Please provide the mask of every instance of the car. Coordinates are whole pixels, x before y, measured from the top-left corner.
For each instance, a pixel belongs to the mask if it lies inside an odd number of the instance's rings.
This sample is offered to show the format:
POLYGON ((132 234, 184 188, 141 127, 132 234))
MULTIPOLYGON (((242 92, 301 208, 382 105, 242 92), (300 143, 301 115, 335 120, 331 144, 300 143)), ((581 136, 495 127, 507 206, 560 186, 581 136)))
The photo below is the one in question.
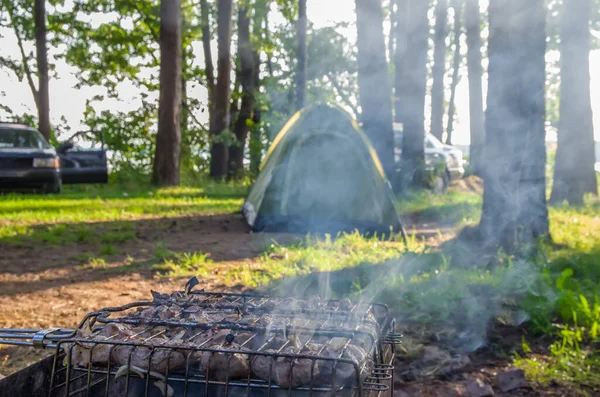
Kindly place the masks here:
POLYGON ((0 190, 32 189, 46 193, 60 193, 63 184, 84 183, 107 183, 108 177, 106 155, 104 148, 97 150, 77 150, 72 142, 67 142, 59 146, 58 150, 51 146, 37 129, 23 124, 0 122, 0 190))
MULTIPOLYGON (((444 192, 451 181, 462 179, 465 173, 463 154, 461 150, 453 146, 445 144, 438 140, 433 134, 427 133, 424 140, 425 162, 425 171, 430 182, 430 188, 437 192, 444 192)), ((401 161, 402 149, 403 129, 402 124, 394 123, 394 143, 395 162, 397 166, 397 173, 401 173, 401 161)))
POLYGON ((102 134, 93 134, 100 143, 100 148, 83 148, 76 146, 73 142, 85 133, 77 133, 58 146, 57 151, 60 161, 60 171, 63 184, 104 184, 108 182, 108 174, 107 159, 103 136, 102 134))

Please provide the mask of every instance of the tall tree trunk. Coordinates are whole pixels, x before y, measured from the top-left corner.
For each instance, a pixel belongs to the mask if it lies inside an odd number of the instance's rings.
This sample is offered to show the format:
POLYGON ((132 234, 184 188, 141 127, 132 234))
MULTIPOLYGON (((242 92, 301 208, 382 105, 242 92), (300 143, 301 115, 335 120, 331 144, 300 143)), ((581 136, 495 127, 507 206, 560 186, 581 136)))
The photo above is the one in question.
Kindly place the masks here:
POLYGON ((175 186, 180 184, 180 159, 181 141, 180 126, 182 87, 182 56, 181 21, 181 5, 180 0, 162 0, 160 6, 160 49, 161 53, 160 70, 160 84, 158 130, 152 180, 155 185, 164 185, 175 186))
POLYGON ((595 162, 595 149, 593 120, 590 91, 590 67, 589 63, 590 37, 589 23, 592 5, 590 0, 565 0, 563 4, 560 37, 561 69, 560 118, 558 138, 558 146, 551 199, 551 203, 560 203, 566 200, 572 205, 578 205, 583 204, 585 193, 598 194, 597 181, 594 168, 595 162))
POLYGON ((201 26, 203 50, 205 61, 205 72, 207 85, 208 95, 209 130, 212 133, 214 126, 214 102, 215 78, 212 54, 209 11, 207 0, 200 0, 201 26))
POLYGON ((188 58, 188 53, 189 45, 183 40, 188 30, 185 13, 186 4, 184 1, 181 5, 182 9, 181 16, 182 46, 181 67, 181 105, 180 128, 181 140, 180 169, 187 170, 191 169, 192 165, 190 145, 189 126, 190 110, 187 86, 187 78, 189 73, 188 58))
POLYGON ((431 106, 431 125, 430 132, 441 141, 443 137, 444 96, 444 81, 446 57, 446 40, 448 32, 447 25, 447 17, 448 13, 447 0, 437 0, 435 11, 436 18, 435 22, 434 47, 434 62, 432 72, 433 82, 431 96, 432 105, 431 106))
POLYGON ((459 71, 460 71, 461 51, 461 43, 460 43, 462 24, 461 25, 462 12, 461 14, 462 6, 462 0, 455 0, 453 6, 455 13, 454 40, 455 46, 453 65, 453 71, 451 87, 451 93, 449 102, 447 132, 445 143, 450 144, 452 143, 453 130, 454 126, 454 119, 456 107, 455 102, 457 86, 460 78, 459 71))
MULTIPOLYGON (((269 28, 269 11, 267 8, 264 18, 264 38, 267 43, 271 43, 271 38, 269 28)), ((272 59, 272 54, 270 50, 265 52, 266 58, 266 63, 269 76, 272 79, 274 79, 274 71, 272 59)))
POLYGON ((217 63, 218 75, 214 98, 214 124, 210 134, 213 139, 211 151, 211 159, 210 176, 216 179, 222 179, 227 175, 228 163, 228 149, 227 144, 224 140, 222 134, 227 128, 229 124, 230 116, 231 51, 230 51, 232 23, 232 0, 218 0, 218 23, 217 32, 218 58, 217 63))
POLYGON ((37 103, 38 112, 39 130, 46 139, 50 140, 51 135, 50 118, 49 89, 48 60, 47 55, 46 10, 46 0, 35 0, 34 17, 35 29, 36 55, 39 81, 37 94, 38 98, 37 103))
POLYGON ((307 0, 299 0, 298 34, 297 64, 296 77, 296 108, 299 110, 305 106, 306 98, 306 83, 307 77, 306 75, 307 59, 307 0))
POLYGON ((546 163, 545 132, 545 65, 546 39, 545 24, 546 20, 544 0, 491 0, 489 7, 490 30, 489 39, 489 84, 486 120, 486 165, 484 169, 484 197, 482 217, 479 227, 484 246, 495 250, 500 246, 508 252, 515 252, 518 248, 532 244, 538 238, 549 235, 549 224, 546 197, 545 169, 546 163))
POLYGON ((392 105, 391 101, 392 92, 386 56, 386 44, 383 29, 383 16, 381 0, 356 0, 358 60, 358 78, 360 102, 362 109, 362 120, 365 132, 371 141, 380 159, 386 174, 391 177, 394 171, 394 147, 392 105))
POLYGON ((419 169, 424 167, 424 152, 425 118, 424 113, 426 90, 426 69, 428 46, 428 33, 429 27, 427 13, 429 6, 429 1, 423 0, 408 0, 407 38, 407 48, 405 56, 405 74, 402 88, 404 107, 403 116, 404 130, 402 148, 402 166, 403 186, 407 186, 411 181, 420 185, 420 179, 413 177, 419 174, 419 169))
POLYGON ((394 121, 401 124, 404 120, 402 115, 404 106, 404 97, 402 92, 403 86, 403 80, 405 68, 407 44, 408 3, 408 0, 396 0, 396 26, 394 30, 396 46, 394 56, 395 73, 394 90, 394 121))
POLYGON ((399 0, 389 0, 390 12, 390 27, 388 41, 388 61, 390 65, 394 63, 395 42, 396 20, 396 4, 399 0))
MULTIPOLYGON (((238 65, 236 65, 235 78, 232 91, 230 95, 231 96, 230 111, 230 123, 228 127, 234 133, 234 126, 236 122, 240 108, 240 101, 241 95, 240 91, 241 87, 241 70, 238 65)), ((229 150, 231 154, 231 146, 229 150)))
POLYGON ((252 49, 250 34, 250 21, 247 7, 239 7, 238 26, 238 54, 240 62, 240 69, 239 76, 242 89, 240 110, 234 126, 234 131, 237 142, 230 149, 230 158, 229 173, 230 177, 235 178, 242 176, 244 155, 248 133, 250 132, 254 115, 255 73, 255 60, 254 53, 252 49))
MULTIPOLYGON (((263 147, 262 143, 261 134, 262 129, 261 122, 261 109, 260 96, 256 95, 254 99, 254 105, 252 129, 251 135, 249 141, 250 165, 250 173, 255 176, 258 175, 262 158, 262 151, 263 147)), ((268 12, 268 7, 264 16, 264 20, 254 20, 254 37, 262 37, 268 42, 269 35, 268 12), (261 27, 264 22, 264 28, 261 27)), ((254 60, 254 79, 255 93, 257 93, 261 84, 260 67, 260 54, 257 50, 253 52, 254 60)), ((273 76, 272 66, 268 60, 267 67, 271 77, 273 76)), ((271 58, 267 53, 267 59, 271 58)))
MULTIPOLYGON (((186 74, 187 74, 186 48, 182 48, 182 62, 181 85, 181 108, 180 125, 181 143, 182 141, 181 150, 181 159, 180 163, 183 167, 184 171, 190 168, 191 164, 189 141, 189 109, 186 74)), ((182 17, 182 32, 184 29, 185 21, 182 17)))
MULTIPOLYGON (((249 141, 250 163, 250 171, 252 175, 258 175, 262 158, 262 150, 263 148, 261 136, 261 115, 260 104, 257 97, 255 99, 253 115, 252 132, 249 141)), ((255 63, 255 91, 258 91, 260 84, 260 56, 256 51, 254 55, 255 63)))
POLYGON ((469 91, 470 127, 470 156, 471 168, 476 175, 481 175, 481 171, 483 159, 482 157, 485 140, 483 101, 482 76, 483 72, 482 67, 480 20, 480 13, 479 0, 466 0, 465 8, 466 28, 466 38, 468 47, 467 58, 468 69, 469 91))

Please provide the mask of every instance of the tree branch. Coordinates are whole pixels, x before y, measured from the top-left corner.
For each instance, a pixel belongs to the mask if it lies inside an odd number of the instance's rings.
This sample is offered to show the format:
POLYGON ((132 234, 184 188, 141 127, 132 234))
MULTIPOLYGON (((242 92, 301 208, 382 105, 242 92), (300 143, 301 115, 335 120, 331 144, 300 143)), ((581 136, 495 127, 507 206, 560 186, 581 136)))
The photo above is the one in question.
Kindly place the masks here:
POLYGON ((344 103, 350 107, 354 113, 357 119, 360 114, 360 113, 357 106, 354 105, 350 99, 349 96, 344 93, 342 88, 338 83, 336 79, 330 74, 325 75, 331 83, 337 94, 337 95, 341 97, 344 103))
POLYGON ((27 81, 32 93, 37 108, 38 106, 38 91, 35 85, 32 74, 31 70, 28 64, 28 59, 25 53, 24 46, 23 42, 18 30, 17 25, 14 21, 14 17, 13 10, 8 6, 6 1, 3 1, 4 7, 6 9, 11 21, 11 24, 16 37, 18 46, 22 60, 22 65, 27 81))

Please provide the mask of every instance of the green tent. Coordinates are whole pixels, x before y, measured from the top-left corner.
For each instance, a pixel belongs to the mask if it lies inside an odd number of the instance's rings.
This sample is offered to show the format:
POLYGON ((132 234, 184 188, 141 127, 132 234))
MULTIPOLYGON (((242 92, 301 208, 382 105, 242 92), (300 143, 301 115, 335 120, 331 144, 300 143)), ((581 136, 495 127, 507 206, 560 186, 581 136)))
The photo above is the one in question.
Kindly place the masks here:
POLYGON ((402 232, 401 222, 395 208, 391 188, 376 153, 357 123, 340 107, 328 105, 311 105, 296 113, 283 128, 272 143, 261 166, 261 171, 247 198, 242 211, 253 231, 263 232, 318 233, 331 233, 359 231, 364 234, 387 234, 391 231, 402 232))

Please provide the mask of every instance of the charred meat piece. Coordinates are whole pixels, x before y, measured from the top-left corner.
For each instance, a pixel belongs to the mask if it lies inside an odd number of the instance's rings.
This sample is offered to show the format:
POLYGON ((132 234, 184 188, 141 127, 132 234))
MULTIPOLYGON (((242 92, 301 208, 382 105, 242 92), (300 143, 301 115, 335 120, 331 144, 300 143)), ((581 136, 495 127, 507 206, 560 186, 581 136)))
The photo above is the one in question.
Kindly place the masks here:
POLYGON ((200 368, 201 372, 211 378, 221 381, 229 379, 234 379, 247 378, 250 373, 250 358, 248 354, 240 353, 240 351, 251 353, 251 349, 244 345, 244 342, 249 340, 253 335, 249 333, 234 334, 228 330, 219 330, 214 332, 209 347, 222 350, 233 350, 230 352, 212 352, 206 351, 202 352, 198 352, 200 356, 200 368))
POLYGON ((71 349, 71 364, 75 366, 86 367, 90 365, 107 365, 110 360, 111 352, 114 348, 114 344, 105 344, 104 341, 119 340, 123 338, 127 338, 134 334, 134 330, 124 325, 115 323, 109 323, 102 328, 99 332, 93 332, 87 327, 77 331, 77 338, 86 339, 92 339, 96 342, 85 343, 81 342, 70 344, 64 344, 63 347, 67 355, 71 349))
POLYGON ((323 347, 319 357, 340 358, 351 361, 357 364, 359 373, 353 364, 343 362, 329 361, 324 360, 320 362, 318 382, 321 384, 330 384, 334 379, 334 372, 335 374, 335 386, 346 386, 355 383, 362 370, 361 365, 366 362, 366 367, 363 372, 370 373, 373 366, 373 362, 366 351, 359 347, 352 344, 348 344, 346 338, 334 338, 331 342, 323 347))
POLYGON ((305 355, 309 355, 315 352, 308 349, 302 349, 296 346, 289 346, 284 348, 280 351, 275 349, 269 349, 265 351, 268 355, 256 355, 252 361, 252 372, 260 378, 266 381, 271 381, 280 387, 285 389, 302 387, 311 384, 311 380, 315 379, 319 372, 318 361, 304 358, 280 357, 272 356, 276 354, 305 355))

